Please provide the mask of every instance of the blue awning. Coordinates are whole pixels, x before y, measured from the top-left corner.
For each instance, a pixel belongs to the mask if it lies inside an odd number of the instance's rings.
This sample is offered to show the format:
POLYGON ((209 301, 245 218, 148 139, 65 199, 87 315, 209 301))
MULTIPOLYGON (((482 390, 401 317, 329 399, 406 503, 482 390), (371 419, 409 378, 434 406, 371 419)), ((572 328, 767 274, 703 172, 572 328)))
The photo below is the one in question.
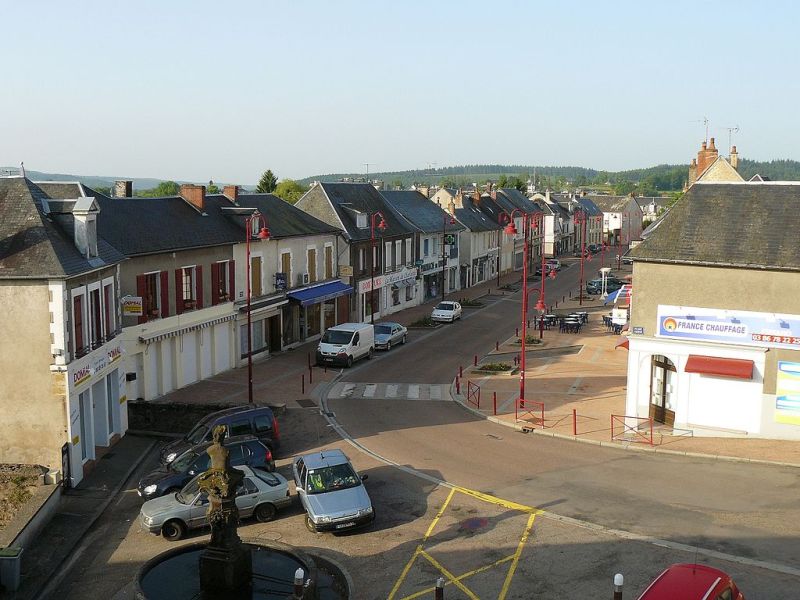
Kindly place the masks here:
POLYGON ((332 282, 316 286, 295 291, 288 292, 288 297, 304 306, 315 304, 341 296, 349 294, 353 291, 352 287, 340 281, 332 282))

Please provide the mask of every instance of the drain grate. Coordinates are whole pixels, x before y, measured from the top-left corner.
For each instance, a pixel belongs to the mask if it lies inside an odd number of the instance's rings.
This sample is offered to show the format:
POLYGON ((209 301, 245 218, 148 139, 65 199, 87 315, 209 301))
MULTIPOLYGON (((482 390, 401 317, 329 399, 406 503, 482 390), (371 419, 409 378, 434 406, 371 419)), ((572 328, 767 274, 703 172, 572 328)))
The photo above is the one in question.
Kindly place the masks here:
POLYGON ((317 404, 312 400, 308 399, 298 399, 297 401, 298 405, 304 408, 316 408, 317 404))

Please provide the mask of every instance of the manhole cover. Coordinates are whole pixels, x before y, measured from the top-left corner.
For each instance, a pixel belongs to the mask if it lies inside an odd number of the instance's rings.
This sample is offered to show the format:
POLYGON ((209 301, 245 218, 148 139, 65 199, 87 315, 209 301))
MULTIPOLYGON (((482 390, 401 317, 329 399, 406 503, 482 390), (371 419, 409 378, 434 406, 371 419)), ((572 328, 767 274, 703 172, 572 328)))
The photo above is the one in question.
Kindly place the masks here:
POLYGON ((316 402, 312 400, 308 399, 297 399, 297 404, 304 408, 316 408, 317 406, 316 402))
POLYGON ((462 530, 470 532, 474 532, 480 529, 484 528, 488 526, 488 519, 484 517, 473 517, 460 522, 459 527, 462 530))

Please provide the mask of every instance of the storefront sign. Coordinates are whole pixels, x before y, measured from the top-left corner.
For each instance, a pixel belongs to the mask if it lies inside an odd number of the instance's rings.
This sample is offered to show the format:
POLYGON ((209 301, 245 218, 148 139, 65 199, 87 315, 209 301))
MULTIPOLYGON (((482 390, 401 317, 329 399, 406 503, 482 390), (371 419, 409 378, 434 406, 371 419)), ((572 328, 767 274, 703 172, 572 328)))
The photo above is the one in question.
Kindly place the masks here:
POLYGON ((108 350, 107 353, 109 363, 112 363, 122 358, 122 350, 120 346, 116 346, 108 350))
POLYGON ((339 268, 339 277, 353 277, 353 267, 350 265, 339 265, 338 270, 339 268))
POLYGON ((800 350, 800 315, 792 315, 743 311, 734 311, 715 309, 658 305, 656 335, 660 337, 752 346, 781 348, 800 350))
POLYGON ((143 302, 142 297, 136 296, 126 296, 121 299, 123 316, 143 316, 143 302))
POLYGON ((775 422, 782 423, 800 425, 800 363, 784 361, 778 361, 778 365, 776 387, 776 401, 775 422))
POLYGON ((640 327, 636 326, 637 327, 633 327, 632 332, 636 335, 643 335, 644 333, 644 327, 640 327))
POLYGON ((78 369, 73 372, 72 377, 73 386, 76 387, 87 381, 91 378, 92 372, 91 368, 88 363, 82 367, 78 369))
MULTIPOLYGON (((416 270, 404 268, 402 270, 384 275, 376 275, 374 278, 375 289, 394 284, 404 280, 416 277, 416 270)), ((369 278, 359 282, 358 290, 360 294, 371 291, 373 278, 369 278)))
POLYGON ((77 387, 89 381, 92 377, 105 369, 115 362, 121 359, 123 350, 121 344, 118 343, 102 351, 97 350, 92 353, 81 363, 72 363, 76 366, 68 370, 73 388, 77 387))

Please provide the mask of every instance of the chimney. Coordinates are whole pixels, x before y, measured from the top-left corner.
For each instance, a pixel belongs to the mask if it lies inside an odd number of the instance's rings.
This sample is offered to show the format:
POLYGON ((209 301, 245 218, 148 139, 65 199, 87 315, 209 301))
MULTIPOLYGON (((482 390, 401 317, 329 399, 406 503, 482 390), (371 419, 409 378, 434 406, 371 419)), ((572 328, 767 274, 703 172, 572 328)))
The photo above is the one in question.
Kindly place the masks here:
POLYGON ((698 179, 705 171, 718 157, 718 150, 715 146, 715 139, 712 137, 708 146, 705 141, 702 144, 701 149, 698 153, 697 162, 697 168, 696 172, 698 179))
POLYGON ((180 188, 180 197, 196 208, 200 213, 204 213, 205 190, 206 190, 205 186, 190 184, 182 184, 180 188))
POLYGON ((494 200, 496 201, 497 199, 497 191, 492 185, 492 188, 490 192, 490 197, 494 200))
POLYGON ((739 162, 737 150, 735 145, 732 145, 730 153, 730 163, 732 167, 736 170, 738 170, 738 166, 739 162))
POLYGON ((113 197, 122 198, 128 198, 132 197, 132 180, 118 180, 114 182, 113 193, 113 197))
POLYGON ((697 162, 695 158, 693 158, 689 166, 689 170, 688 185, 687 187, 692 185, 696 181, 697 175, 697 162))
POLYGON ((711 151, 712 150, 716 150, 715 145, 715 139, 716 138, 712 137, 710 139, 710 144, 708 149, 711 151))
POLYGON ((416 189, 421 193, 421 194, 427 198, 430 198, 430 190, 429 186, 421 186, 416 189))
POLYGON ((229 200, 236 205, 238 199, 239 189, 239 185, 228 185, 223 187, 223 195, 229 200))
POLYGON ((451 199, 448 205, 448 211, 452 217, 455 215, 455 203, 453 199, 451 199))

